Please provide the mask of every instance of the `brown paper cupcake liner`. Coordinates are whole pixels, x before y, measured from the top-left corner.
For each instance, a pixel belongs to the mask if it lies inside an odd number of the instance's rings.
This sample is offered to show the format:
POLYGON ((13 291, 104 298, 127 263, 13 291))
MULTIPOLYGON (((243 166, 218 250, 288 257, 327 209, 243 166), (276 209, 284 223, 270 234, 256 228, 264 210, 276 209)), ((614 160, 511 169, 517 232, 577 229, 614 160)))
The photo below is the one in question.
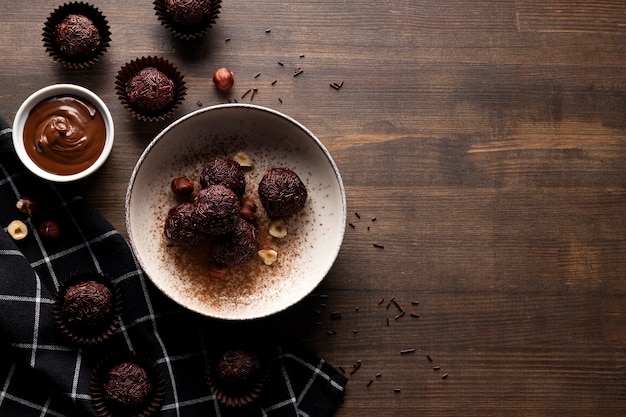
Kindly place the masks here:
POLYGON ((155 0, 153 2, 156 15, 161 24, 176 38, 182 40, 189 40, 198 38, 204 36, 215 23, 219 16, 222 0, 209 0, 210 5, 208 14, 204 17, 200 23, 193 25, 186 25, 173 21, 167 12, 166 5, 166 0, 155 0))
POLYGON ((102 274, 91 271, 81 271, 69 275, 66 279, 60 286, 57 292, 52 310, 54 321, 57 327, 63 335, 73 342, 82 345, 94 346, 102 343, 108 339, 119 326, 120 318, 122 307, 121 294, 119 290, 108 277, 102 274), (63 313, 64 294, 70 286, 89 280, 95 281, 108 287, 112 294, 113 298, 112 312, 110 322, 101 326, 93 326, 88 329, 84 328, 77 328, 68 323, 63 313))
MULTIPOLYGON (((208 387, 219 403, 229 407, 244 407, 253 403, 259 399, 268 383, 271 369, 271 361, 270 356, 267 351, 258 349, 254 351, 259 355, 261 362, 261 369, 250 384, 249 388, 240 391, 230 390, 222 384, 220 380, 216 376, 215 366, 218 359, 221 354, 227 350, 222 349, 212 353, 206 366, 205 371, 205 377, 208 387)), ((248 350, 253 350, 253 348, 244 348, 248 350)))
POLYGON ((92 405, 98 416, 103 417, 148 417, 157 413, 160 408, 164 398, 165 392, 165 382, 163 376, 151 360, 145 357, 129 351, 116 351, 106 356, 100 360, 93 369, 90 384, 90 392, 92 405), (125 362, 130 362, 138 365, 145 369, 151 382, 152 386, 149 396, 140 407, 121 406, 107 399, 105 388, 106 378, 109 371, 115 366, 125 362))
POLYGON ((64 67, 74 69, 80 69, 93 66, 101 57, 110 45, 111 37, 110 27, 107 20, 100 10, 88 3, 82 2, 70 2, 60 6, 50 14, 43 28, 43 43, 46 50, 54 61, 61 63, 64 67), (64 54, 60 49, 59 43, 55 41, 56 36, 55 32, 57 25, 63 21, 69 14, 77 14, 85 16, 91 20, 98 29, 101 39, 100 43, 96 49, 87 56, 75 57, 71 57, 64 54))
POLYGON ((155 122, 168 118, 178 109, 185 97, 186 93, 186 89, 184 78, 174 65, 164 58, 149 56, 135 59, 122 66, 116 77, 115 83, 115 87, 118 98, 123 106, 135 118, 142 121, 155 122), (129 102, 126 90, 126 86, 130 79, 140 71, 148 67, 153 67, 162 72, 174 82, 174 94, 172 103, 161 111, 149 113, 143 112, 136 108, 129 102))

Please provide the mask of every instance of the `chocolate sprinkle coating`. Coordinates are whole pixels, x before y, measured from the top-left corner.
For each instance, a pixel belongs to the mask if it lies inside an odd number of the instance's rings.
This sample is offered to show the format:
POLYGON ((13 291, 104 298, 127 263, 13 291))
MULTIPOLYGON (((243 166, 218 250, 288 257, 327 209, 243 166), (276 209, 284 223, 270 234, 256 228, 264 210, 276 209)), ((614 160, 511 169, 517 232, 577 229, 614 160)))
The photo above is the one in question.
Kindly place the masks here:
POLYGON ((220 184, 215 184, 202 189, 198 194, 194 200, 195 209, 192 215, 192 220, 201 232, 211 235, 219 235, 227 233, 233 230, 239 217, 240 204, 236 194, 228 188, 220 184))
POLYGON ((201 242, 206 239, 206 235, 197 228, 192 216, 195 211, 196 206, 190 202, 185 202, 169 209, 164 226, 164 233, 170 244, 177 245, 193 245, 201 242))
POLYGON ((165 0, 165 13, 173 22, 179 25, 192 27, 202 25, 205 21, 211 17, 211 0, 165 0))
POLYGON ((63 300, 62 313, 68 325, 75 328, 84 329, 88 329, 92 327, 100 327, 110 322, 113 312, 113 295, 107 286, 92 280, 89 280, 70 286, 63 295, 63 300))
POLYGON ((262 363, 258 354, 253 351, 241 349, 229 349, 222 353, 215 363, 215 374, 219 385, 227 392, 239 392, 249 390, 256 382, 262 368, 262 363))
POLYGON ((224 159, 216 159, 206 163, 203 167, 200 177, 200 183, 203 188, 213 184, 221 184, 229 188, 235 192, 239 198, 243 197, 246 185, 245 175, 239 163, 231 158, 226 158, 224 159))
POLYGON ((87 58, 95 54, 100 46, 102 41, 102 37, 97 27, 92 20, 85 16, 80 14, 68 14, 55 28, 55 36, 54 41, 58 46, 59 53, 70 59, 81 58, 87 58))
POLYGON ((245 264, 251 260, 256 254, 258 250, 259 240, 259 235, 255 226, 239 216, 234 230, 228 234, 220 236, 216 241, 213 247, 213 254, 216 262, 231 267, 245 264))
POLYGON ((105 398, 109 401, 118 406, 132 408, 136 408, 145 404, 150 397, 153 387, 147 371, 141 366, 132 362, 123 362, 114 366, 108 371, 105 381, 103 385, 105 398))
POLYGON ((261 202, 269 217, 273 219, 288 217, 298 212, 303 209, 308 195, 305 186, 296 173, 287 168, 272 168, 262 178, 258 186, 258 192, 261 202))
POLYGON ((164 111, 173 103, 175 94, 173 81, 161 71, 154 67, 146 67, 130 78, 125 87, 128 103, 139 111, 149 113, 156 113, 164 111))

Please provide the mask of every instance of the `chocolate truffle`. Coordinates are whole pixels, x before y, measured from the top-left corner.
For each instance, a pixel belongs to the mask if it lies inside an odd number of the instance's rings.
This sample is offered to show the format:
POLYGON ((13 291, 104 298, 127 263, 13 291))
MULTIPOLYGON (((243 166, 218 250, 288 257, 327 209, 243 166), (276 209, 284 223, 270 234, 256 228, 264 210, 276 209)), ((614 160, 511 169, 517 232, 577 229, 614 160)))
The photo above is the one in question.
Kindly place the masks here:
POLYGON ((189 202, 185 202, 171 208, 168 212, 165 222, 164 229, 164 233, 170 244, 175 245, 193 245, 206 240, 206 235, 198 230, 193 220, 192 216, 195 210, 195 205, 189 202))
POLYGON ((215 184, 202 189, 193 201, 195 208, 192 214, 192 220, 201 232, 211 235, 219 235, 227 233, 233 230, 239 217, 240 206, 239 201, 235 193, 228 188, 220 184, 215 184))
POLYGON ((141 365, 133 362, 122 362, 112 367, 107 373, 104 382, 103 387, 105 399, 117 407, 131 409, 143 406, 151 397, 153 386, 148 373, 141 365))
POLYGON ((167 109, 174 101, 175 94, 174 83, 168 76, 154 67, 145 67, 129 79, 125 87, 128 103, 137 110, 144 113, 160 113, 167 109))
POLYGON ((54 33, 54 41, 58 46, 59 53, 68 59, 84 59, 96 54, 101 45, 102 37, 97 27, 91 19, 81 14, 68 14, 61 22, 56 25, 54 33))
POLYGON ((262 368, 261 357, 255 351, 244 349, 235 348, 224 351, 218 358, 215 363, 215 376, 216 382, 222 390, 229 394, 240 394, 250 390, 257 382, 262 368))
POLYGON ((202 25, 211 17, 212 9, 212 0, 164 0, 165 12, 166 16, 175 24, 188 27, 194 27, 202 25))
POLYGON ((62 312, 65 321, 69 327, 79 331, 87 330, 91 331, 94 328, 100 328, 110 323, 112 319, 114 307, 113 304, 113 295, 110 289, 104 284, 91 280, 69 286, 63 295, 62 312))
POLYGON ((206 163, 203 167, 200 176, 200 183, 203 188, 213 184, 221 184, 234 191, 240 199, 244 195, 246 184, 245 179, 245 175, 239 163, 231 158, 226 158, 224 159, 216 159, 206 163))
POLYGON ((259 240, 258 232, 255 226, 241 217, 239 217, 236 222, 235 229, 230 233, 220 236, 215 242, 213 249, 214 258, 217 263, 231 267, 245 264, 250 261, 254 257, 258 250, 259 240))
POLYGON ((262 178, 258 186, 258 192, 261 202, 269 217, 273 219, 288 217, 298 212, 303 209, 307 198, 307 191, 305 186, 296 173, 287 168, 272 168, 262 178))

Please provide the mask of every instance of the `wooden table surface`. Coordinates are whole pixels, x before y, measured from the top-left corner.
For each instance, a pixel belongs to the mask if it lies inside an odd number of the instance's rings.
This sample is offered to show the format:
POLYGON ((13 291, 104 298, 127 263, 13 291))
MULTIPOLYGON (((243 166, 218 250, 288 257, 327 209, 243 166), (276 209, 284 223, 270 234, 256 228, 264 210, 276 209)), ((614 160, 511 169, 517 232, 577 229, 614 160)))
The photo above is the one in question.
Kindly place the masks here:
POLYGON ((224 1, 218 22, 203 39, 191 42, 175 41, 156 19, 151 1, 91 1, 107 15, 112 33, 111 46, 95 68, 69 71, 51 60, 40 41, 44 21, 59 2, 52 0, 31 0, 25 4, 0 0, 0 114, 11 121, 21 101, 36 89, 52 83, 73 82, 96 91, 110 107, 116 125, 116 143, 110 159, 100 171, 78 185, 82 193, 125 236, 124 199, 129 176, 143 148, 166 124, 201 107, 234 100, 272 107, 302 122, 320 138, 339 166, 347 193, 349 227, 338 259, 319 290, 314 321, 300 337, 349 377, 345 399, 336 416, 622 416, 626 411, 626 3, 620 1, 450 0, 224 1), (134 121, 115 98, 114 77, 121 66, 134 58, 151 55, 162 56, 175 63, 187 81, 187 98, 174 117, 163 123, 134 121), (235 72, 236 84, 228 95, 218 94, 211 81, 212 71, 225 65, 235 72), (400 318, 398 306, 389 303, 393 296, 406 314, 400 318), (241 98, 250 87, 257 93, 241 98), (344 82, 338 91, 329 85, 344 82))

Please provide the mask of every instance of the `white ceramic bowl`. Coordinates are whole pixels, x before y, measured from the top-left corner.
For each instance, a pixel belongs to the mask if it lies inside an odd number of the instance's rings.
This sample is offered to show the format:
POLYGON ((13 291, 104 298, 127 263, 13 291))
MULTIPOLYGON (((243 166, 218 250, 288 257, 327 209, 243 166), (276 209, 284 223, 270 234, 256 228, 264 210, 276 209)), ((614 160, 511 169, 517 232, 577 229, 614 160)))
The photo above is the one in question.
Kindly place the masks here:
POLYGON ((17 154, 22 163, 35 175, 48 180, 58 182, 68 182, 77 180, 88 176, 100 168, 108 158, 112 149, 114 141, 114 123, 110 112, 105 103, 93 92, 81 86, 70 84, 55 84, 40 89, 29 96, 22 104, 17 111, 13 123, 13 143, 17 154), (24 127, 31 111, 36 105, 45 100, 58 96, 72 96, 88 101, 99 111, 104 120, 106 132, 104 148, 94 163, 80 172, 66 175, 57 174, 49 172, 38 165, 31 159, 26 151, 24 141, 24 127))
POLYGON ((174 122, 157 135, 140 157, 132 174, 126 196, 126 226, 131 246, 146 274, 162 292, 181 305, 201 314, 215 318, 237 320, 260 318, 283 310, 301 300, 315 288, 328 273, 340 250, 346 226, 346 206, 345 191, 337 166, 321 142, 302 124, 275 110, 248 104, 224 104, 198 110, 174 122), (221 280, 207 277, 207 249, 190 249, 166 245, 163 227, 168 210, 179 202, 172 193, 170 183, 173 178, 186 174, 199 187, 198 178, 202 165, 212 159, 232 156, 243 151, 254 160, 253 168, 246 169, 246 197, 257 202, 260 247, 272 246, 278 253, 278 261, 269 267, 257 256, 246 265, 230 269, 227 276, 221 280), (298 174, 307 188, 308 197, 304 210, 287 219, 289 234, 283 239, 272 238, 267 232, 269 221, 257 195, 258 183, 267 170, 273 167, 290 168, 298 174))

